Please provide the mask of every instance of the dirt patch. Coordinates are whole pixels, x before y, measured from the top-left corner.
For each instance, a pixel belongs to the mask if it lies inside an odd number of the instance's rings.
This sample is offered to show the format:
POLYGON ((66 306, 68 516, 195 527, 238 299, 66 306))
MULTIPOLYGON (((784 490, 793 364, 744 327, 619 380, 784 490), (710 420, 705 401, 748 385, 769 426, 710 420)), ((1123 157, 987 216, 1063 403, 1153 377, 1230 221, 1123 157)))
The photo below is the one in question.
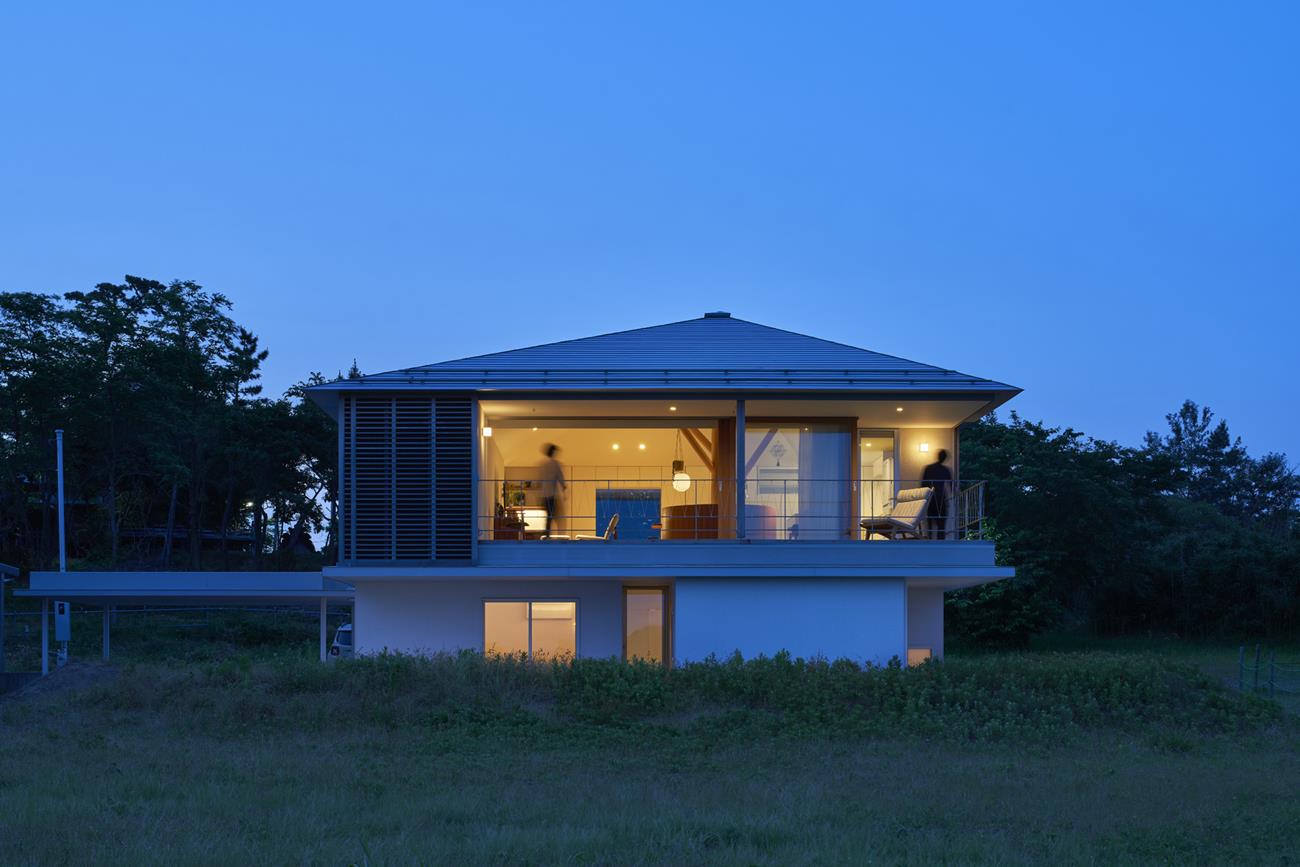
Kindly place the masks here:
POLYGON ((71 662, 62 668, 52 669, 48 676, 38 678, 17 690, 0 696, 0 701, 20 701, 58 693, 83 690, 88 687, 109 681, 117 676, 119 669, 111 664, 82 662, 71 662))

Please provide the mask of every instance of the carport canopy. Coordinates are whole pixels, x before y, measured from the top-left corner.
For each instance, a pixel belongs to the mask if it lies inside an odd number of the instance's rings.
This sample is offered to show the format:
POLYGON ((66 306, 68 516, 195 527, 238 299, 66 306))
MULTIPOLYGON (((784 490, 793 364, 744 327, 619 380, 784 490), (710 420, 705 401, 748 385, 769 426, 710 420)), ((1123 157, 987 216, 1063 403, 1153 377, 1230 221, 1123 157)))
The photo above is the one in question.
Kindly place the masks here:
POLYGON ((14 596, 40 598, 42 602, 41 629, 42 674, 48 673, 48 610, 50 600, 103 607, 103 658, 108 659, 110 612, 113 605, 209 605, 304 604, 318 601, 320 612, 320 654, 323 661, 327 653, 326 612, 329 601, 352 601, 355 595, 353 586, 334 579, 324 578, 320 572, 187 572, 83 571, 79 572, 31 572, 29 589, 14 590, 14 596))

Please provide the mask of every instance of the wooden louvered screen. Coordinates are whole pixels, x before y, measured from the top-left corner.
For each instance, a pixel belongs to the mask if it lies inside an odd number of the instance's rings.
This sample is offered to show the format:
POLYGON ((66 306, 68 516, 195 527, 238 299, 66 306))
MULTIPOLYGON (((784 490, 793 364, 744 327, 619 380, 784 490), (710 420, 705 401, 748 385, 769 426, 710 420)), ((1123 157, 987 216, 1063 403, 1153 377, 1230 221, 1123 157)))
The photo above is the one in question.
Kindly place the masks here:
POLYGON ((435 559, 471 559, 474 522, 473 507, 472 451, 473 447, 473 405, 469 399, 439 399, 435 420, 435 460, 434 505, 437 517, 435 524, 435 559))
POLYGON ((469 559, 472 555, 472 417, 472 402, 464 399, 442 400, 420 395, 374 396, 345 396, 341 416, 343 532, 342 561, 426 561, 442 559, 469 559))

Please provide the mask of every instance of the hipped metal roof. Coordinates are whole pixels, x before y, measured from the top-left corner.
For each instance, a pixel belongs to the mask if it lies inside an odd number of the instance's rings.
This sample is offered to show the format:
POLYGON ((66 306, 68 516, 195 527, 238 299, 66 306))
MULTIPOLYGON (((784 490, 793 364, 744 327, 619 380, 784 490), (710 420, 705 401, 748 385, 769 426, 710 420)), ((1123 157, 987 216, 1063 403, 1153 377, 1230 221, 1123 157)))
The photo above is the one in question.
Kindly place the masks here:
POLYGON ((795 391, 977 393, 996 396, 1001 403, 1021 390, 1000 382, 735 318, 726 313, 711 313, 695 319, 488 354, 387 372, 315 386, 313 396, 321 398, 338 391, 406 390, 465 391, 584 391, 625 390, 716 391, 761 390, 795 391))

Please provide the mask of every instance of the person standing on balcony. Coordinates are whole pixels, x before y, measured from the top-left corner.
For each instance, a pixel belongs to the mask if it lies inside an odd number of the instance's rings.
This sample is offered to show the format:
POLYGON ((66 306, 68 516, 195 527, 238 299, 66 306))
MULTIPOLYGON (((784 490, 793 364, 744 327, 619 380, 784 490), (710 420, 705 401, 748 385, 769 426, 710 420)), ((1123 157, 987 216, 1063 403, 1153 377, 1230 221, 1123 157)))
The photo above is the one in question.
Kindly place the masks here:
POLYGON ((545 535, 550 535, 554 521, 558 528, 558 516, 561 510, 562 498, 567 488, 562 467, 557 457, 560 451, 559 447, 551 442, 542 446, 544 458, 539 467, 539 477, 546 516, 545 523, 545 535))
POLYGON ((927 510, 930 536, 937 539, 946 538, 947 504, 952 483, 952 471, 945 465, 949 453, 944 449, 939 449, 936 462, 925 467, 922 476, 922 486, 930 488, 932 492, 927 510))

